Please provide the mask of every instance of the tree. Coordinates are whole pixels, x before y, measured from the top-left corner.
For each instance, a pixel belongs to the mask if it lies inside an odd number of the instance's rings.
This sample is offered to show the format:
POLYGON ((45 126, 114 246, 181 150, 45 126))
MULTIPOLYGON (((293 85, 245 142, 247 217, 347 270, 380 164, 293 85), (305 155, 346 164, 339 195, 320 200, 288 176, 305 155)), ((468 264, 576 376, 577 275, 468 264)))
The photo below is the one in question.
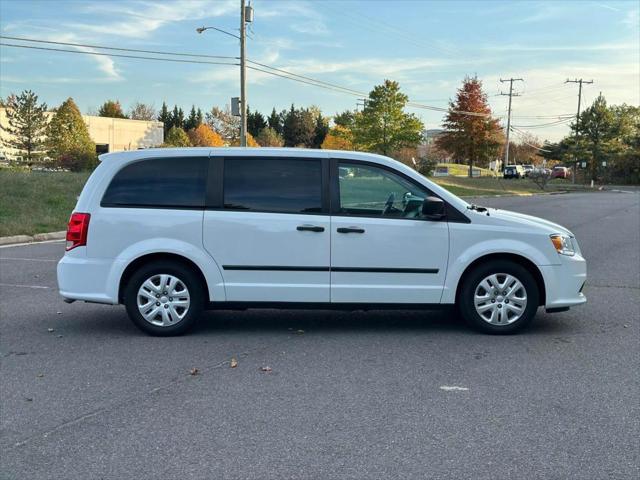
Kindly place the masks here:
POLYGON ((325 139, 329 131, 328 120, 318 111, 316 118, 313 143, 312 146, 314 148, 320 148, 325 139))
POLYGON ((166 137, 167 133, 171 126, 170 124, 171 120, 171 114, 168 109, 166 102, 163 102, 160 112, 157 118, 157 120, 163 123, 164 127, 164 137, 166 137))
POLYGON ((264 127, 260 132, 256 139, 259 144, 263 147, 281 147, 284 145, 284 141, 281 135, 278 134, 276 130, 270 127, 264 127))
POLYGON ((283 126, 283 134, 285 146, 290 147, 313 147, 315 135, 315 120, 312 112, 308 109, 298 109, 292 104, 291 108, 286 114, 283 126))
POLYGON ((524 133, 519 140, 510 144, 510 153, 509 158, 512 158, 520 164, 537 164, 541 158, 539 154, 542 144, 536 136, 530 133, 524 133))
POLYGON ((482 82, 476 77, 465 77, 462 86, 457 92, 455 101, 449 101, 449 109, 443 124, 445 131, 435 140, 438 147, 450 153, 456 161, 469 161, 469 174, 471 178, 474 162, 485 167, 492 160, 496 158, 503 142, 504 135, 497 119, 492 118, 486 95, 482 89, 482 82), (460 112, 471 112, 478 115, 472 115, 460 112))
POLYGON ((257 111, 251 112, 247 106, 247 130, 252 136, 257 137, 264 128, 267 127, 267 122, 265 118, 261 113, 257 111))
POLYGON ((99 108, 98 115, 102 117, 119 118, 127 118, 125 114, 123 113, 121 105, 119 101, 108 100, 103 103, 103 105, 99 108))
MULTIPOLYGON (((247 132, 246 141, 246 146, 249 147, 259 147, 261 146, 254 138, 251 134, 251 133, 247 132)), ((236 146, 236 147, 240 145, 240 141, 239 137, 231 143, 231 146, 236 146)))
POLYGON ((198 123, 198 116, 196 111, 195 106, 192 105, 192 109, 191 109, 188 117, 184 122, 184 129, 187 131, 194 129, 200 125, 200 123, 198 123))
POLYGON ((187 132, 191 145, 195 147, 219 147, 224 146, 224 142, 221 136, 215 132, 206 124, 202 124, 187 132))
POLYGON ((272 128, 275 132, 282 136, 283 134, 284 117, 283 113, 277 113, 275 108, 273 108, 272 112, 267 120, 268 127, 272 128))
POLYGON ((600 94, 589 108, 585 109, 580 115, 577 126, 578 130, 578 148, 582 148, 587 151, 590 157, 589 166, 589 172, 592 180, 597 180, 601 167, 603 161, 608 161, 612 160, 613 155, 619 151, 619 145, 618 138, 621 133, 621 124, 613 109, 609 108, 604 97, 600 94))
POLYGON ((189 137, 184 130, 180 127, 172 126, 168 132, 163 145, 165 147, 187 147, 191 146, 189 137))
POLYGON ((408 97, 400 91, 399 83, 385 79, 383 85, 376 86, 369 94, 368 100, 361 114, 356 116, 354 130, 355 144, 366 150, 387 155, 403 147, 416 147, 422 139, 423 123, 413 114, 404 113, 404 108, 408 101, 408 97))
POLYGON ((206 122, 213 130, 221 135, 226 144, 230 144, 239 141, 240 125, 240 118, 232 115, 229 106, 227 105, 224 110, 217 107, 213 107, 210 112, 206 112, 206 122))
POLYGON ((171 127, 177 127, 183 129, 185 121, 184 114, 183 110, 176 105, 175 104, 172 112, 170 121, 169 123, 171 127))
POLYGON ((9 95, 5 103, 7 122, 7 126, 0 126, 7 135, 1 142, 9 148, 16 149, 23 158, 23 162, 31 164, 41 159, 45 142, 45 137, 47 125, 47 119, 45 114, 47 107, 45 103, 38 104, 38 96, 30 90, 25 90, 19 95, 9 95))
POLYGON ((48 126, 47 135, 47 145, 49 153, 58 166, 74 171, 78 171, 93 167, 96 162, 96 154, 95 145, 89 135, 87 127, 77 106, 72 98, 68 98, 56 111, 48 126))
POLYGON ((344 150, 354 150, 353 139, 353 133, 347 128, 341 125, 337 125, 330 129, 321 145, 321 149, 344 150))
POLYGON ((333 120, 334 124, 350 129, 354 128, 356 114, 350 110, 346 110, 333 116, 333 120))
POLYGON ((200 125, 204 123, 204 117, 201 109, 199 108, 198 107, 196 114, 196 119, 197 125, 200 125))
POLYGON ((153 121, 156 117, 156 113, 155 109, 152 105, 139 102, 135 102, 131 107, 129 113, 129 118, 136 120, 153 121))

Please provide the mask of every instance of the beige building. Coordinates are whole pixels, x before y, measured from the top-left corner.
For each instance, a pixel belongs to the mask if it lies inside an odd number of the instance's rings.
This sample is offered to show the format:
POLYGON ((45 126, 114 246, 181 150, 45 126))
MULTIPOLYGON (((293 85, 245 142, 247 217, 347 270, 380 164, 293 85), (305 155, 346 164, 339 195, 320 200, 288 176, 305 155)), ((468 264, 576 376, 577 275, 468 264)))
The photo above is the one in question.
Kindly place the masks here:
MULTIPOLYGON (((162 144, 164 140, 163 123, 156 121, 146 121, 82 115, 88 129, 89 135, 96 145, 97 154, 127 150, 133 150, 158 146, 162 144)), ((3 142, 0 146, 0 158, 4 157, 9 160, 18 159, 19 153, 13 149, 6 147, 3 142)), ((0 107, 0 125, 7 126, 6 109, 0 107)), ((4 139, 8 133, 0 129, 0 139, 4 139)), ((48 117, 53 116, 54 112, 47 112, 48 117)))

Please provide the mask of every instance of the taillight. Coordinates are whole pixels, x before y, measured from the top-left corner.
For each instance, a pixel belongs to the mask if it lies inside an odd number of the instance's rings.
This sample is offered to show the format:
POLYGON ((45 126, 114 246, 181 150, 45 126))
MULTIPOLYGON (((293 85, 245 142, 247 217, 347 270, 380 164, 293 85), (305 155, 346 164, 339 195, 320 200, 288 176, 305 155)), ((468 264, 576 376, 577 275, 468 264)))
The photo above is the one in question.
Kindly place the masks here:
POLYGON ((68 224, 66 238, 66 252, 78 246, 86 246, 90 215, 89 213, 73 213, 70 218, 68 224))

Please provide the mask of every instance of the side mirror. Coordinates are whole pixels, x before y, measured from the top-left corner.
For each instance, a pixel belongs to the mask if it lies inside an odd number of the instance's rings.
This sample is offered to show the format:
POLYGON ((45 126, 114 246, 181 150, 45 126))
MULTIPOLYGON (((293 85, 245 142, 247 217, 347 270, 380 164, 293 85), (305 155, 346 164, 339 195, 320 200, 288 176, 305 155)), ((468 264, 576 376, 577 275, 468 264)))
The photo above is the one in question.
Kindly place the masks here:
POLYGON ((442 199, 432 196, 428 196, 424 201, 422 205, 422 213, 423 217, 429 220, 442 220, 445 216, 445 205, 442 199))

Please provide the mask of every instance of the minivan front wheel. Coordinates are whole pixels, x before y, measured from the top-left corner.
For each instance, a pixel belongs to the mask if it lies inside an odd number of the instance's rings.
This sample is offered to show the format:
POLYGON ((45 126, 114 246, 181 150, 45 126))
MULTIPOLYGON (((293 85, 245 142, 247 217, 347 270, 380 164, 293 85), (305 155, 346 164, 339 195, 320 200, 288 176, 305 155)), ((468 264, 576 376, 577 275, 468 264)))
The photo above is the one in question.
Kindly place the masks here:
POLYGON ((129 316, 135 325, 145 332, 153 335, 162 336, 181 335, 191 328, 202 312, 203 306, 203 300, 202 287, 199 279, 192 270, 178 263, 170 262, 158 262, 145 265, 135 272, 130 278, 125 291, 124 302, 129 316))
POLYGON ((530 272, 522 266, 516 263, 508 261, 494 261, 479 266, 465 279, 459 299, 461 312, 469 324, 484 332, 498 334, 514 333, 528 324, 536 314, 539 302, 539 291, 535 280, 530 272))

